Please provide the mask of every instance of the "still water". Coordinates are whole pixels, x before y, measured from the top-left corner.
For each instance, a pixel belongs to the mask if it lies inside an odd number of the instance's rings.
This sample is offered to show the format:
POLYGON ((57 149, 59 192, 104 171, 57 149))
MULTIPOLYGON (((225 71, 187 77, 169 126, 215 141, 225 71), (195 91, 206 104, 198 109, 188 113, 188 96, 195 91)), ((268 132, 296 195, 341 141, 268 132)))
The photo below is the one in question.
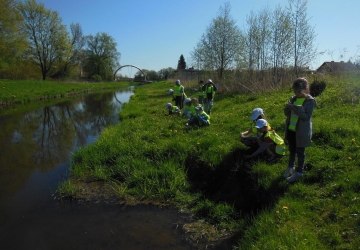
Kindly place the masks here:
POLYGON ((0 249, 190 249, 189 245, 185 242, 177 225, 183 219, 175 210, 165 209, 149 206, 127 207, 114 204, 80 204, 75 202, 54 200, 53 195, 59 183, 67 178, 72 153, 80 147, 94 142, 102 130, 109 125, 119 122, 119 113, 123 104, 128 101, 133 92, 130 88, 128 91, 87 95, 74 100, 20 114, 0 116, 0 249))

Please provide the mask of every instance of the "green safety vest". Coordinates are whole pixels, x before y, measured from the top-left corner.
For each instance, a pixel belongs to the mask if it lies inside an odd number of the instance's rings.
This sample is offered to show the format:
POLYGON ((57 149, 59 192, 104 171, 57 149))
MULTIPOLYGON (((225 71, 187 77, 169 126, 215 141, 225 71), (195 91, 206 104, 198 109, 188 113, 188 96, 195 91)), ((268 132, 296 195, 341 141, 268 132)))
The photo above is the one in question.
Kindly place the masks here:
POLYGON ((206 89, 206 93, 209 94, 214 92, 214 88, 211 84, 210 86, 207 86, 206 89))
POLYGON ((184 91, 184 87, 181 85, 177 86, 179 85, 175 86, 174 91, 174 95, 177 96, 182 96, 184 91))
POLYGON ((183 112, 185 114, 188 112, 192 115, 196 114, 196 110, 194 106, 195 105, 191 105, 189 106, 185 105, 183 112))
POLYGON ((197 115, 208 122, 209 125, 210 123, 210 116, 205 112, 203 111, 197 115))
MULTIPOLYGON (((290 119, 289 123, 288 128, 290 131, 296 131, 296 126, 299 118, 297 114, 295 114, 292 110, 291 113, 290 119)), ((297 106, 302 106, 305 100, 305 98, 296 98, 293 104, 297 106)))
POLYGON ((273 130, 271 130, 267 132, 264 137, 269 137, 276 145, 275 152, 280 155, 285 155, 286 149, 286 145, 285 147, 284 140, 273 130))

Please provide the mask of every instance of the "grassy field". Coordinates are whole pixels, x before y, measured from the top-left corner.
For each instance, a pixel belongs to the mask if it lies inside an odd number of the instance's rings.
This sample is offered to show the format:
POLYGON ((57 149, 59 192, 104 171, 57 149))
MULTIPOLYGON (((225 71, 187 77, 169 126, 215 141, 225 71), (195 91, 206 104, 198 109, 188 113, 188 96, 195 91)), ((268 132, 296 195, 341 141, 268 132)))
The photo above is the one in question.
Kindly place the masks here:
POLYGON ((16 104, 22 104, 36 101, 67 97, 70 96, 86 92, 90 92, 99 91, 107 89, 115 89, 125 85, 125 83, 112 82, 110 83, 93 83, 77 82, 72 83, 52 81, 48 81, 22 80, 0 80, 0 108, 3 107, 16 104))
POLYGON ((136 89, 136 93, 122 111, 120 123, 105 130, 96 143, 81 149, 74 155, 71 171, 71 178, 62 184, 59 190, 64 196, 69 195, 79 197, 81 190, 77 183, 91 183, 95 181, 108 184, 118 197, 125 200, 154 201, 173 205, 191 212, 198 221, 184 226, 187 232, 201 232, 201 236, 195 237, 193 241, 204 241, 208 243, 220 239, 230 239, 233 243, 234 248, 245 249, 360 249, 360 157, 360 106, 359 101, 360 79, 353 77, 335 77, 325 79, 327 87, 324 93, 317 98, 317 107, 313 115, 313 143, 306 151, 307 169, 300 182, 289 185, 282 176, 287 164, 287 156, 278 162, 270 164, 260 158, 252 161, 245 161, 242 157, 247 150, 239 141, 240 133, 250 126, 249 116, 253 108, 262 107, 273 128, 282 135, 284 131, 283 107, 292 93, 290 89, 257 95, 240 95, 216 94, 210 127, 187 130, 184 125, 187 121, 181 117, 166 115, 165 104, 171 100, 166 94, 172 83, 162 82, 142 86, 136 89))

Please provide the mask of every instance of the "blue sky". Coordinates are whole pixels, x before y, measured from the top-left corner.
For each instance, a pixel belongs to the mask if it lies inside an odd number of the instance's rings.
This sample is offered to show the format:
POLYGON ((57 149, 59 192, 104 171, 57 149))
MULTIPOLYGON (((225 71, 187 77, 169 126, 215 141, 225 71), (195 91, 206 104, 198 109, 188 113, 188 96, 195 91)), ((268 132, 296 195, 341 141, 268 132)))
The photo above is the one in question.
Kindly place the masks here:
MULTIPOLYGON (((277 5, 288 6, 288 0, 168 0, 38 0, 38 2, 44 3, 45 7, 58 12, 64 24, 68 26, 72 23, 79 23, 85 35, 94 35, 98 32, 105 32, 114 38, 117 42, 118 50, 121 54, 120 65, 131 64, 143 69, 154 70, 170 67, 176 68, 179 57, 183 54, 188 66, 191 66, 191 52, 194 48, 211 22, 218 14, 219 9, 226 1, 231 3, 231 15, 241 30, 245 29, 246 18, 252 11, 256 13, 265 8, 274 9, 277 5)), ((311 68, 317 68, 324 61, 356 60, 360 55, 360 34, 359 30, 360 20, 360 0, 308 0, 308 15, 311 24, 315 29, 316 36, 315 45, 319 53, 316 60, 312 63, 311 68)))

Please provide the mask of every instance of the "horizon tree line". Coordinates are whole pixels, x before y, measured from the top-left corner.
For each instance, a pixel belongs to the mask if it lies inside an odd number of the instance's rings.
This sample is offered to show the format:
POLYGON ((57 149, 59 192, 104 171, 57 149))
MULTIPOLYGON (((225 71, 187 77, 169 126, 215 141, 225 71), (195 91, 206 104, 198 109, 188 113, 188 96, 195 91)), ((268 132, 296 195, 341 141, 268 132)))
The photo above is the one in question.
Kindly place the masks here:
MULTIPOLYGON (((116 41, 109 34, 102 32, 85 36, 79 23, 73 23, 66 27, 57 12, 47 9, 35 0, 0 0, 0 78, 36 78, 40 74, 42 79, 53 78, 85 78, 95 80, 112 80, 113 73, 119 66, 120 54, 117 50, 116 41)), ((284 7, 279 5, 274 10, 264 9, 256 13, 252 12, 246 17, 246 29, 240 30, 231 14, 231 6, 228 2, 221 6, 217 15, 210 23, 191 53, 192 67, 205 72, 215 72, 220 80, 224 78, 227 71, 246 71, 251 75, 259 75, 258 72, 271 72, 273 84, 281 80, 285 70, 291 70, 295 75, 299 75, 303 69, 307 67, 316 55, 316 49, 314 45, 316 34, 307 15, 307 0, 288 0, 288 6, 284 7)), ((155 79, 167 79, 174 76, 175 69, 168 67, 157 72, 145 70, 155 79)), ((183 70, 188 68, 182 53, 177 63, 177 70, 183 70)))
POLYGON ((256 13, 252 12, 247 16, 246 21, 247 26, 245 30, 240 30, 235 21, 230 15, 231 7, 229 2, 220 7, 218 15, 211 22, 209 26, 192 52, 192 58, 193 62, 199 69, 216 71, 219 79, 223 79, 225 70, 248 70, 249 72, 271 70, 273 75, 274 82, 278 81, 284 69, 292 68, 295 75, 299 74, 301 70, 307 67, 317 53, 314 44, 316 34, 314 29, 310 24, 307 14, 307 0, 289 0, 287 7, 278 6, 274 10, 264 9, 256 13))

